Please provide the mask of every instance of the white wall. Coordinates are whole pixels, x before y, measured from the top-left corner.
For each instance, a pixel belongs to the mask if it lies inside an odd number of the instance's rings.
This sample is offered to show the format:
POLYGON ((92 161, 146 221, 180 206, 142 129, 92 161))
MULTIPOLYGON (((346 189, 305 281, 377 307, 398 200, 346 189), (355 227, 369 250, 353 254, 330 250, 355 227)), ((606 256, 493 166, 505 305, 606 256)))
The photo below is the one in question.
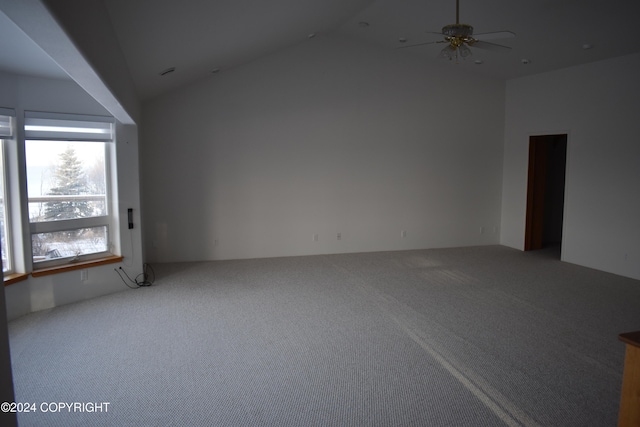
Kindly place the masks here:
POLYGON ((205 81, 147 102, 142 106, 141 167, 145 246, 148 261, 183 261, 280 256, 491 244, 498 244, 499 236, 504 116, 504 82, 464 74, 452 63, 433 69, 414 56, 326 36, 317 38, 235 69, 223 71, 205 81), (312 241, 312 234, 319 234, 319 242, 312 241), (407 238, 401 238, 401 230, 406 230, 407 238))
MULTIPOLYGON (((118 140, 116 147, 117 189, 117 213, 123 218, 117 238, 120 242, 125 263, 90 268, 88 272, 88 280, 83 283, 80 279, 80 271, 75 271, 36 278, 31 277, 27 280, 5 287, 7 315, 10 320, 28 313, 101 295, 127 289, 112 269, 121 265, 131 273, 136 274, 142 272, 142 260, 139 211, 138 144, 136 126, 117 123, 116 133, 118 140), (126 219, 126 208, 134 208, 136 228, 128 231, 126 219)), ((73 81, 56 80, 0 74, 0 107, 15 108, 20 125, 24 110, 103 115, 109 115, 107 111, 73 81)), ((13 173, 18 164, 12 164, 13 173)), ((27 233, 24 238, 29 238, 27 233)))
POLYGON ((67 0, 63 2, 52 0, 0 0, 0 9, 5 14, 77 83, 118 120, 126 124, 134 124, 138 122, 139 106, 134 85, 110 21, 108 12, 102 0, 67 0))
POLYGON ((529 136, 537 134, 568 133, 565 209, 562 250, 562 260, 634 278, 640 279, 640 124, 638 117, 640 109, 640 55, 636 54, 614 59, 513 80, 507 83, 501 243, 519 249, 524 248, 524 238, 529 136))

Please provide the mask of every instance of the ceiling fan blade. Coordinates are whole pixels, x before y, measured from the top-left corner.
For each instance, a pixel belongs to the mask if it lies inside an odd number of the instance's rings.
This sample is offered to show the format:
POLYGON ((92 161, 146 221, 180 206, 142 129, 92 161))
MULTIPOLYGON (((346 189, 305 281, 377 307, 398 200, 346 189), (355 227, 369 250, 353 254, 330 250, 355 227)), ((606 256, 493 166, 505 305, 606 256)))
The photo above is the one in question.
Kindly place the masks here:
POLYGON ((472 36, 477 40, 485 41, 486 40, 492 40, 501 39, 512 38, 516 36, 514 32, 508 31, 499 31, 495 32, 491 32, 476 34, 472 36))
POLYGON ((505 52, 511 50, 511 47, 501 45, 484 41, 478 40, 474 41, 472 41, 468 43, 469 45, 473 47, 487 50, 505 52))
POLYGON ((447 43, 447 41, 445 40, 442 40, 438 41, 434 41, 421 43, 398 47, 397 49, 401 49, 417 47, 432 44, 443 43, 447 43))

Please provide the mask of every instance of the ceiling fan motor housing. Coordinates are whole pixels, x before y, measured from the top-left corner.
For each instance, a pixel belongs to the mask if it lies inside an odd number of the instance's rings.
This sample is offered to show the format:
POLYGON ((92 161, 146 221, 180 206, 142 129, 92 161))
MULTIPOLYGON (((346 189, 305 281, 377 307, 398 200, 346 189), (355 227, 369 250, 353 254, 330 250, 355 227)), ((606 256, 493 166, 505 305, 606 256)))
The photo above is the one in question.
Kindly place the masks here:
POLYGON ((473 33, 473 27, 469 25, 465 24, 452 24, 442 27, 442 34, 449 37, 464 38, 471 37, 473 33))

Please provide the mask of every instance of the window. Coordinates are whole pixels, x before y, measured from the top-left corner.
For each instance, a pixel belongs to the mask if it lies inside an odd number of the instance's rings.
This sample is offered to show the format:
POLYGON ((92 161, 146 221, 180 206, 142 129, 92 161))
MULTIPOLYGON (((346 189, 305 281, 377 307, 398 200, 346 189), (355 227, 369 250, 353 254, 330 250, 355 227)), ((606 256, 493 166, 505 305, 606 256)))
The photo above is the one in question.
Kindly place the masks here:
POLYGON ((5 158, 5 143, 14 136, 14 114, 12 110, 0 109, 0 247, 2 258, 2 264, 3 274, 14 273, 13 250, 11 242, 10 211, 7 187, 7 178, 5 158))
POLYGON ((111 248, 110 231, 111 220, 109 159, 113 138, 113 123, 110 118, 94 117, 83 117, 67 115, 25 112, 25 152, 29 221, 33 262, 34 269, 95 258, 108 254, 111 248))

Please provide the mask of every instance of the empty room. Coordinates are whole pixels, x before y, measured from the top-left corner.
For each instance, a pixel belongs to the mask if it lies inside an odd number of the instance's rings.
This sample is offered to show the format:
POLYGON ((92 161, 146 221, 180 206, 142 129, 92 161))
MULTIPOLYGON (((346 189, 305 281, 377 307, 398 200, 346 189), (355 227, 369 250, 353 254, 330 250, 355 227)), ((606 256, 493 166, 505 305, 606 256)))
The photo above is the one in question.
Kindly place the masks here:
POLYGON ((637 1, 379 0, 184 0, 0 0, 0 213, 4 288, 0 302, 1 425, 51 426, 606 426, 639 424, 640 238, 640 45, 633 43, 640 5, 637 1))

